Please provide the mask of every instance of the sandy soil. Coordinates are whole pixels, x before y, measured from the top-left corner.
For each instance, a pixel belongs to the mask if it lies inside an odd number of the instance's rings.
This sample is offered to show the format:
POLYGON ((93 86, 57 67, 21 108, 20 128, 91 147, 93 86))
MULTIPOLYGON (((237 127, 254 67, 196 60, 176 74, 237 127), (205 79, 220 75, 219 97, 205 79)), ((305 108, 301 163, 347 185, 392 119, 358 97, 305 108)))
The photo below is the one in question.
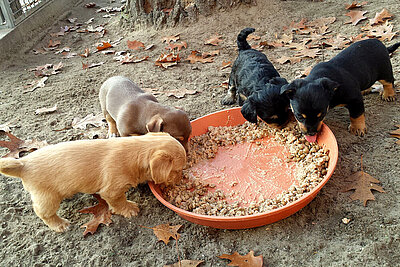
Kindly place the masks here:
MULTIPOLYGON (((128 192, 129 199, 138 202, 141 209, 139 216, 129 219, 113 215, 113 224, 108 227, 101 226, 96 234, 83 237, 81 227, 90 217, 77 211, 95 203, 93 196, 80 194, 62 202, 59 214, 72 222, 71 230, 61 234, 53 232, 34 214, 29 196, 18 179, 0 177, 0 261, 2 266, 160 266, 177 262, 175 243, 166 244, 157 241, 151 230, 141 227, 141 225, 152 227, 163 223, 183 224, 179 246, 181 259, 204 260, 203 266, 226 266, 229 261, 216 256, 237 251, 243 255, 254 249, 256 255, 262 255, 266 266, 395 266, 400 260, 400 185, 398 181, 400 174, 400 148, 388 134, 400 120, 399 100, 385 104, 375 93, 365 96, 368 135, 363 138, 350 135, 347 130, 349 120, 347 110, 339 107, 329 112, 325 123, 333 130, 339 145, 339 161, 334 175, 314 200, 302 210, 286 219, 270 225, 246 230, 219 230, 187 222, 161 204, 152 194, 146 184, 128 192), (375 193, 376 201, 370 201, 365 208, 359 201, 349 202, 349 193, 341 192, 347 176, 360 169, 361 154, 364 170, 380 180, 386 193, 375 193), (351 219, 349 224, 342 223, 343 218, 351 219)), ((238 32, 245 27, 254 27, 263 40, 269 40, 293 20, 298 22, 302 17, 311 20, 321 17, 335 16, 338 20, 329 27, 336 34, 355 36, 360 32, 359 27, 346 24, 344 4, 351 1, 326 0, 319 2, 301 0, 293 1, 268 0, 251 7, 242 6, 230 12, 222 11, 195 24, 157 31, 150 29, 133 32, 120 26, 118 18, 103 18, 104 13, 95 13, 95 9, 84 8, 82 3, 72 8, 68 18, 77 17, 80 23, 94 17, 93 26, 107 22, 107 34, 102 38, 95 35, 73 32, 57 38, 50 37, 50 33, 58 32, 61 26, 72 25, 62 18, 44 31, 49 33, 24 53, 13 55, 10 61, 0 63, 0 124, 11 121, 14 126, 11 132, 23 139, 37 138, 52 143, 85 138, 82 130, 71 129, 56 131, 70 125, 74 117, 84 117, 90 113, 99 114, 98 89, 107 78, 114 75, 125 75, 145 88, 157 88, 161 91, 185 88, 199 93, 179 99, 161 94, 157 96, 160 102, 185 108, 191 119, 226 108, 219 103, 226 91, 218 86, 228 78, 230 69, 219 69, 223 61, 233 61, 237 55, 235 42, 238 32), (61 40, 61 47, 69 46, 73 52, 80 54, 87 48, 94 52, 94 45, 103 39, 114 41, 123 36, 121 43, 115 47, 115 51, 126 50, 126 40, 136 40, 155 45, 151 50, 135 52, 139 57, 148 55, 150 60, 135 64, 122 65, 113 60, 113 55, 91 54, 88 58, 76 57, 64 59, 52 52, 36 55, 31 51, 46 46, 51 38, 61 40), (184 62, 166 70, 154 66, 155 59, 166 49, 160 38, 180 32, 181 40, 186 41, 189 47, 181 52, 181 57, 186 58, 191 50, 210 51, 216 48, 203 45, 204 41, 217 32, 224 38, 214 63, 205 64, 184 62), (25 85, 37 79, 29 69, 49 63, 56 64, 62 61, 64 66, 59 74, 50 76, 45 87, 26 93, 25 85), (58 111, 51 114, 35 115, 36 108, 49 107, 58 104, 58 111), (96 63, 105 61, 102 66, 83 71, 82 63, 96 63)), ((370 19, 385 7, 396 16, 392 21, 395 32, 400 30, 400 2, 396 0, 372 0, 363 8, 370 19)), ((274 64, 282 76, 292 81, 305 67, 315 65, 322 56, 295 64, 274 64)), ((271 60, 295 53, 287 48, 263 50, 271 60)), ((400 55, 396 52, 392 59, 395 78, 400 79, 400 55)), ((324 56, 327 60, 339 52, 326 49, 324 56)), ((107 1, 96 1, 100 7, 108 5, 107 1)), ((400 41, 397 36, 389 44, 400 41)))

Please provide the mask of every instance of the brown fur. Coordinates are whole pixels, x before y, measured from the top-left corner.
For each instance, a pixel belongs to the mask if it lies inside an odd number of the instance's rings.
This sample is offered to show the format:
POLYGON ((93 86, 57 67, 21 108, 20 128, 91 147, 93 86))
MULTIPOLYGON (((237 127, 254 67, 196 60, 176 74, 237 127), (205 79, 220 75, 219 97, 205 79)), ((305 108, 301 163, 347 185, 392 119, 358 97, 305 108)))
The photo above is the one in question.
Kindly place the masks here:
POLYGON ((101 87, 99 94, 99 98, 102 110, 109 126, 109 137, 120 136, 128 136, 138 134, 140 135, 149 132, 166 132, 182 143, 187 151, 188 146, 188 140, 192 130, 188 116, 183 110, 178 109, 162 105, 157 100, 152 94, 147 93, 140 89, 137 85, 127 78, 119 76, 109 78, 101 87))
POLYGON ((157 183, 174 184, 182 179, 182 170, 186 162, 186 153, 182 145, 168 134, 164 133, 150 133, 142 136, 104 139, 72 141, 44 147, 20 159, 6 158, 0 160, 0 172, 6 175, 21 178, 24 187, 31 195, 34 211, 52 230, 59 232, 65 231, 69 224, 67 220, 58 217, 56 213, 62 200, 79 192, 92 194, 97 193, 106 201, 114 213, 129 217, 137 215, 139 210, 138 206, 133 202, 127 200, 125 194, 128 189, 146 181, 153 181, 157 183))

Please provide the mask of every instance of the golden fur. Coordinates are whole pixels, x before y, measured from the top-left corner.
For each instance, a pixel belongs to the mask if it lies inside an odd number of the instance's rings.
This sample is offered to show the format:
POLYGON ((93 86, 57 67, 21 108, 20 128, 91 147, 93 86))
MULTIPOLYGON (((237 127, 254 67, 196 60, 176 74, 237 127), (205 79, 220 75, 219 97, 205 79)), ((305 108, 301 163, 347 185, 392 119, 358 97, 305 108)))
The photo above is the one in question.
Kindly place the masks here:
POLYGON ((186 152, 182 145, 168 134, 164 133, 149 133, 145 135, 119 138, 73 141, 47 146, 19 159, 8 158, 0 159, 0 172, 8 176, 21 177, 24 188, 31 194, 34 211, 52 230, 59 232, 65 231, 69 224, 67 220, 58 217, 56 213, 62 200, 72 196, 78 192, 91 194, 98 193, 108 204, 114 213, 129 217, 137 215, 139 210, 136 204, 126 199, 125 192, 131 187, 135 187, 140 183, 151 181, 156 183, 175 184, 182 178, 182 170, 186 163, 186 152))

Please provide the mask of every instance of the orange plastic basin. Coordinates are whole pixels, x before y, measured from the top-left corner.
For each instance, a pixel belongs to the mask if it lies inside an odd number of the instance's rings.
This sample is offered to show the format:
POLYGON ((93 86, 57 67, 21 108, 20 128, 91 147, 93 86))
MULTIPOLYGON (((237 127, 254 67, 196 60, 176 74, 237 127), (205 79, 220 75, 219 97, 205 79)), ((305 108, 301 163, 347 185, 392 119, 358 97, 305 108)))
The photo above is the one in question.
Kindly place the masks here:
MULTIPOLYGON (((285 159, 288 153, 284 147, 268 137, 260 141, 267 145, 268 150, 260 150, 259 146, 249 143, 240 144, 232 147, 221 147, 214 159, 200 162, 189 170, 205 182, 215 184, 216 188, 228 193, 233 193, 242 200, 255 201, 261 195, 265 198, 273 198, 290 187, 296 180, 294 176, 294 163, 287 163, 285 159)), ((223 229, 240 229, 251 228, 266 225, 283 219, 293 214, 308 204, 326 183, 332 175, 336 166, 338 157, 338 148, 336 140, 330 129, 324 124, 317 140, 318 144, 323 145, 328 149, 330 157, 327 174, 317 187, 297 200, 279 208, 262 213, 250 215, 234 217, 201 215, 178 208, 165 200, 159 187, 153 183, 149 183, 150 188, 157 199, 184 219, 197 224, 223 229)), ((239 107, 213 113, 192 121, 192 136, 202 135, 207 132, 209 126, 233 126, 242 124, 246 121, 242 115, 239 107)), ((234 196, 230 201, 235 201, 234 196)))

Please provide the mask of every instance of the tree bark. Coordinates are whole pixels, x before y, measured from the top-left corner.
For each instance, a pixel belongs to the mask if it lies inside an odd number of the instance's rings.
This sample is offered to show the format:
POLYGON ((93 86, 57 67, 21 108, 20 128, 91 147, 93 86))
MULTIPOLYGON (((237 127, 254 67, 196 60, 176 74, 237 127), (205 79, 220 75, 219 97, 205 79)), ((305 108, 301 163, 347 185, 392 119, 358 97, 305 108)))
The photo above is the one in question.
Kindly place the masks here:
POLYGON ((224 9, 226 10, 231 8, 240 4, 256 4, 256 0, 127 0, 125 12, 127 15, 125 18, 127 23, 134 29, 139 29, 145 27, 153 26, 157 29, 168 27, 174 27, 179 23, 192 22, 197 20, 199 15, 207 16, 217 10, 224 9))

